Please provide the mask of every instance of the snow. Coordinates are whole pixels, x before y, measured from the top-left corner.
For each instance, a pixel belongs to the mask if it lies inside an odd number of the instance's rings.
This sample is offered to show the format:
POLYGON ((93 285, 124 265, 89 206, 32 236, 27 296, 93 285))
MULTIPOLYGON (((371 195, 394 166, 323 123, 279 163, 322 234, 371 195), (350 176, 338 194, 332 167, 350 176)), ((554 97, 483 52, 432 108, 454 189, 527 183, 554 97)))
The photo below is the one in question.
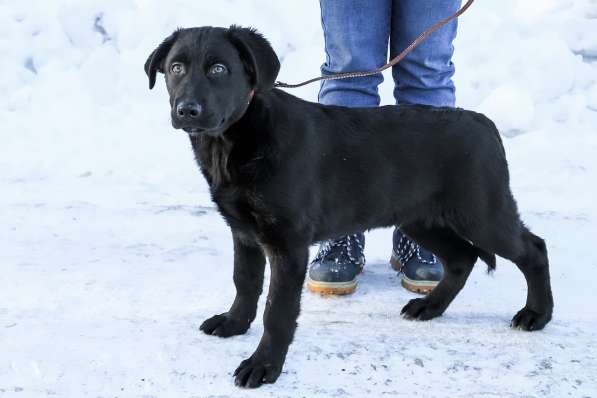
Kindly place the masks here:
MULTIPOLYGON (((205 183, 197 170, 185 135, 170 128, 166 91, 162 79, 150 93, 142 66, 149 52, 177 26, 242 24, 256 26, 271 40, 282 61, 281 81, 295 82, 317 75, 323 56, 318 3, 295 0, 280 2, 227 0, 218 2, 138 0, 0 1, 0 228, 0 397, 290 397, 369 396, 478 397, 501 396, 556 397, 597 397, 597 290, 597 259, 593 252, 597 236, 597 2, 589 0, 478 1, 461 20, 455 58, 459 106, 488 113, 502 130, 511 170, 512 186, 525 222, 548 242, 555 303, 554 319, 544 331, 529 334, 508 329, 509 320, 524 303, 526 292, 522 275, 511 263, 499 260, 497 273, 489 277, 480 265, 443 317, 429 322, 409 322, 399 317, 400 308, 414 295, 401 288, 399 278, 387 265, 392 230, 378 230, 367 234, 367 266, 354 296, 325 299, 305 292, 298 330, 279 381, 254 392, 234 387, 231 371, 254 350, 263 330, 260 316, 246 335, 224 340, 201 334, 196 329, 205 318, 226 310, 233 298, 231 234, 210 201, 205 183)), ((316 85, 293 91, 305 99, 316 100, 316 85)), ((384 103, 392 103, 390 83, 381 88, 384 103)))
POLYGON ((479 111, 489 116, 493 119, 499 121, 499 129, 501 134, 508 136, 517 135, 531 128, 535 112, 534 103, 530 95, 524 87, 518 88, 512 85, 500 85, 487 96, 479 106, 479 111))

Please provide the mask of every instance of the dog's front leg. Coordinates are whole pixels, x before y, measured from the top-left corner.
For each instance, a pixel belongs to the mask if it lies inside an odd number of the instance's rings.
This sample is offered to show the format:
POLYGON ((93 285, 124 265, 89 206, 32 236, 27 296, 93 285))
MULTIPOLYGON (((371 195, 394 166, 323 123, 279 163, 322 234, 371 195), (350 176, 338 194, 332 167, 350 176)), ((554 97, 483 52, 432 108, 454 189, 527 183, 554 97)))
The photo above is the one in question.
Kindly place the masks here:
POLYGON ((244 334, 250 326, 256 315, 257 303, 262 291, 265 263, 265 257, 262 248, 255 242, 238 234, 233 231, 234 251, 234 273, 233 277, 236 289, 236 297, 228 312, 214 316, 206 320, 199 328, 206 333, 222 337, 244 334))
POLYGON ((301 293, 306 271, 308 259, 308 245, 303 245, 299 247, 295 247, 282 249, 269 247, 267 249, 271 267, 271 276, 268 297, 264 314, 264 333, 256 350, 251 357, 242 362, 234 373, 236 385, 245 387, 254 388, 259 386, 263 383, 273 383, 280 375, 289 346, 292 340, 296 327, 296 321, 299 314, 301 293))

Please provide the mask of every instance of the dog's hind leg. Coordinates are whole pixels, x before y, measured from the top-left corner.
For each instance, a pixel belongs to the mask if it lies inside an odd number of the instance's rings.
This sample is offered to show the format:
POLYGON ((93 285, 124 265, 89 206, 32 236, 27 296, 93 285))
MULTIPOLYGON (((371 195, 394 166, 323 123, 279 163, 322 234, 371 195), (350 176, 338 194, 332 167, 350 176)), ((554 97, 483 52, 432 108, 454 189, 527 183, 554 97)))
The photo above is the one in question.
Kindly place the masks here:
POLYGON ((505 206, 499 211, 487 212, 488 216, 482 225, 468 225, 464 233, 475 245, 490 253, 494 253, 515 263, 524 275, 528 286, 526 305, 512 319, 512 327, 528 330, 538 330, 543 328, 551 319, 553 308, 553 299, 551 290, 547 252, 545 244, 543 240, 529 231, 519 218, 513 199, 509 206, 505 206))
POLYGON ((523 227, 521 238, 524 244, 525 250, 524 254, 518 258, 512 259, 524 275, 527 283, 527 298, 525 307, 518 312, 513 318, 511 323, 512 327, 518 328, 529 331, 542 329, 551 320, 553 308, 553 298, 551 288, 547 252, 545 242, 539 237, 530 232, 526 227, 523 227))
MULTIPOLYGON (((476 243, 484 249, 490 251, 515 263, 523 274, 527 283, 527 294, 526 305, 514 317, 511 323, 512 327, 530 331, 542 329, 551 319, 553 308, 553 300, 550 281, 549 268, 546 245, 542 239, 529 231, 516 216, 509 228, 500 228, 505 224, 497 221, 488 233, 490 239, 475 240, 475 236, 471 237, 476 243)), ((486 232, 490 229, 486 228, 486 232)))
POLYGON ((410 224, 400 227, 403 232, 440 258, 444 267, 444 276, 438 285, 425 297, 411 300, 402 310, 402 315, 408 319, 428 320, 441 315, 463 287, 478 257, 478 249, 446 227, 428 227, 421 223, 410 224))
POLYGON ((228 312, 214 316, 208 319, 200 326, 200 330, 208 334, 223 337, 228 337, 245 333, 256 316, 257 303, 262 291, 265 265, 266 260, 262 249, 257 243, 243 239, 237 234, 233 232, 234 250, 234 272, 233 277, 236 289, 236 297, 228 312))

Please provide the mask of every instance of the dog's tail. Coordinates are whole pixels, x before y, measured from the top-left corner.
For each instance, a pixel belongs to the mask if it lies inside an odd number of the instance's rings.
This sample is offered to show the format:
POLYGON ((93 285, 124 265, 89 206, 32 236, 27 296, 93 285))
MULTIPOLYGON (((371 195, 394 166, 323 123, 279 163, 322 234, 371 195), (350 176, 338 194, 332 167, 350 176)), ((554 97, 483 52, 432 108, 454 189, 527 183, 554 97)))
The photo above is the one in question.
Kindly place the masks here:
POLYGON ((487 272, 490 273, 496 270, 496 258, 495 254, 486 251, 477 247, 476 246, 478 256, 482 261, 486 263, 488 267, 487 272))

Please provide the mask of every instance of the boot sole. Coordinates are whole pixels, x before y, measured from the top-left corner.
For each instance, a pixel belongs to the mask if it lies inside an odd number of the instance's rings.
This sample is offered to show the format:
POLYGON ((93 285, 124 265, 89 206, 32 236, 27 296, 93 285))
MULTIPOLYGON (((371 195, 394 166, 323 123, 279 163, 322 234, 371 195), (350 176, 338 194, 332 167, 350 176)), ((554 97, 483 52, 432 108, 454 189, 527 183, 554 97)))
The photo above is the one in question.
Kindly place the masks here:
MULTIPOLYGON (((425 295, 430 293, 438 284, 440 282, 430 281, 424 281, 412 280, 402 273, 401 285, 406 289, 412 292, 425 295)), ((392 268, 397 272, 401 272, 402 266, 399 260, 392 254, 390 261, 389 261, 392 268)))
POLYGON ((345 295, 353 293, 356 289, 357 285, 357 280, 356 278, 351 281, 345 282, 325 282, 312 280, 308 276, 307 281, 307 286, 309 291, 323 295, 345 295))

